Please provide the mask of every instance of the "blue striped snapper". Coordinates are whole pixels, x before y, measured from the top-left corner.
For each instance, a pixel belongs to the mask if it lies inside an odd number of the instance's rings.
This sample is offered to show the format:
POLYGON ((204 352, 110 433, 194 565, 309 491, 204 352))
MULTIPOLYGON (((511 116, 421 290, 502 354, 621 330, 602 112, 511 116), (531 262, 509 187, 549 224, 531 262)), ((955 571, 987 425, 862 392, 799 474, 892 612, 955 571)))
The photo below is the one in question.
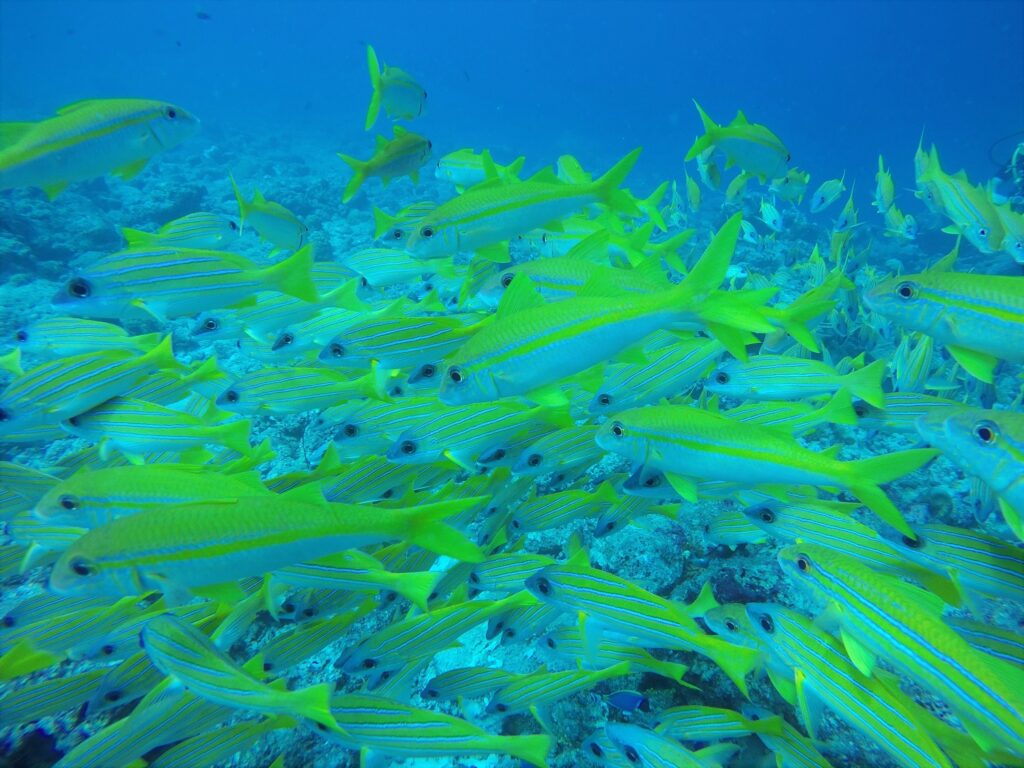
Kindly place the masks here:
POLYGON ((956 585, 967 602, 974 605, 978 616, 976 596, 981 595, 1012 600, 1020 598, 1024 593, 1024 549, 981 531, 933 523, 914 526, 916 539, 904 538, 900 552, 905 556, 938 574, 947 575, 956 585))
POLYGON ((500 713, 504 715, 520 712, 531 711, 543 721, 543 716, 538 715, 538 711, 561 699, 583 690, 586 690, 605 680, 630 674, 631 668, 629 661, 622 661, 604 669, 591 671, 573 670, 554 672, 542 670, 528 674, 514 676, 492 695, 487 707, 487 711, 500 713))
POLYGON ((274 253, 280 250, 289 250, 296 251, 308 243, 308 227, 304 224, 290 211, 279 203, 266 199, 258 189, 254 189, 252 201, 246 201, 234 178, 229 176, 240 212, 240 235, 248 222, 262 239, 270 242, 275 246, 274 253))
MULTIPOLYGON (((688 612, 688 607, 662 598, 612 574, 581 566, 550 566, 537 572, 527 580, 526 587, 537 599, 554 606, 560 610, 585 616, 587 629, 629 637, 642 646, 690 650, 706 655, 718 664, 746 695, 745 675, 754 667, 756 655, 703 632, 688 612)), ((698 601, 691 610, 703 610, 705 606, 698 601)))
POLYGON ((189 624, 166 613, 149 621, 140 632, 140 642, 156 668, 180 682, 189 691, 203 698, 226 707, 248 709, 267 714, 290 714, 311 719, 331 730, 339 730, 329 707, 331 693, 329 684, 323 683, 298 691, 283 691, 265 684, 239 666, 204 635, 189 624))
POLYGON ((1017 756, 1024 755, 1024 702, 1014 682, 1018 673, 1011 667, 975 650, 941 620, 941 601, 922 590, 877 573, 862 564, 817 545, 801 543, 785 546, 778 555, 784 571, 802 586, 814 591, 835 607, 846 651, 855 665, 866 675, 872 671, 879 656, 947 703, 956 714, 979 747, 989 754, 1005 750, 1017 756))
POLYGON ((121 251, 102 258, 77 271, 54 296, 52 304, 60 310, 89 317, 112 318, 122 317, 133 309, 142 310, 161 320, 195 314, 216 307, 226 307, 248 300, 260 290, 276 290, 310 302, 317 301, 318 296, 310 275, 313 259, 312 246, 307 246, 283 261, 268 267, 263 267, 239 255, 218 251, 163 248, 121 251))
POLYGON ((18 329, 15 334, 14 341, 23 353, 42 356, 48 358, 104 351, 114 349, 125 349, 142 352, 151 348, 160 340, 160 336, 155 334, 132 336, 120 326, 110 323, 79 318, 59 316, 42 318, 18 329))
POLYGON ((746 609, 752 625, 761 637, 770 653, 769 670, 776 688, 785 699, 798 708, 810 736, 817 738, 823 705, 833 710, 849 725, 865 734, 897 763, 908 768, 951 768, 952 764, 932 739, 915 711, 916 706, 905 696, 889 689, 877 679, 862 674, 847 657, 840 642, 813 624, 812 620, 792 610, 771 604, 749 603, 746 609))
POLYGON ((142 355, 130 350, 110 350, 98 354, 90 353, 57 359, 37 366, 16 379, 0 394, 0 435, 60 421, 88 410, 142 383, 152 374, 163 369, 178 372, 183 366, 174 358, 169 335, 142 355))
POLYGON ((233 245, 239 234, 239 227, 233 220, 220 214, 205 212, 194 212, 176 219, 161 226, 157 232, 151 233, 125 227, 121 231, 129 249, 163 247, 220 250, 226 249, 233 245))
POLYGON ((886 364, 882 359, 843 376, 826 363, 807 359, 763 354, 754 356, 746 361, 730 360, 717 366, 709 376, 707 390, 739 399, 768 400, 798 399, 833 394, 842 388, 877 407, 883 407, 882 383, 886 364))
POLYGON ((281 366, 261 368, 236 378, 216 399, 216 405, 227 411, 247 415, 274 413, 279 414, 297 413, 328 408, 347 401, 368 398, 384 399, 383 386, 387 372, 382 369, 374 369, 364 375, 354 378, 341 371, 322 368, 281 366))
POLYGON ((61 425, 69 432, 98 445, 101 458, 105 458, 111 450, 118 450, 139 463, 138 455, 162 451, 181 452, 210 443, 218 444, 244 455, 251 450, 249 438, 251 424, 247 421, 236 421, 225 423, 212 423, 184 412, 136 399, 115 397, 94 408, 66 419, 61 425))
POLYGON ((339 725, 339 732, 326 734, 350 749, 371 751, 390 756, 420 758, 498 753, 512 755, 530 764, 545 768, 552 741, 549 735, 527 735, 505 736, 493 735, 463 719, 430 710, 415 707, 382 697, 359 694, 347 694, 333 696, 331 710, 339 725))

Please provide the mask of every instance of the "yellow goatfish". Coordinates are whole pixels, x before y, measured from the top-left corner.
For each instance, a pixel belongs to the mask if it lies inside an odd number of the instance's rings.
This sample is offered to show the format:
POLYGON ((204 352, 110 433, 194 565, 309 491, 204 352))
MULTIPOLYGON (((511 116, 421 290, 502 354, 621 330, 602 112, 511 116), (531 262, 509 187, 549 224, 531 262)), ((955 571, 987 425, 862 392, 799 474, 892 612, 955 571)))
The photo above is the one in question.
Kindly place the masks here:
POLYGON ((138 174, 154 154, 177 145, 191 136, 199 125, 198 119, 179 107, 160 101, 137 99, 90 99, 73 103, 59 110, 55 116, 38 122, 0 123, 0 189, 39 187, 52 200, 71 183, 113 173, 127 180, 138 174))

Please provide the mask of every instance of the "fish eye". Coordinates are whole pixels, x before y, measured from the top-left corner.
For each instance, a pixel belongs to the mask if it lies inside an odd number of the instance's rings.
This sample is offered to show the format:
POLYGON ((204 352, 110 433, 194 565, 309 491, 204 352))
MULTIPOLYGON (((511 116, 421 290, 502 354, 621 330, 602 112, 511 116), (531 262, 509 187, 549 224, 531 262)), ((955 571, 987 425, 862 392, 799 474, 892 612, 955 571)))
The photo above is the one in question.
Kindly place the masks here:
POLYGON ((0 422, 4 422, 8 421, 12 418, 12 414, 9 410, 4 408, 0 408, 0 422))
POLYGON ((805 572, 809 570, 810 566, 810 561, 804 556, 797 558, 796 565, 800 571, 805 572))
POLYGON ((611 404, 612 400, 612 396, 606 393, 601 393, 597 398, 597 402, 601 405, 606 406, 611 404))
POLYGON ((896 293, 900 298, 907 299, 915 298, 917 291, 913 283, 906 281, 900 283, 896 288, 896 293))
POLYGON ((59 502, 60 506, 64 509, 70 511, 76 510, 81 506, 78 498, 69 494, 65 494, 60 497, 59 502))
POLYGON ((540 465, 542 461, 542 455, 534 453, 530 455, 527 459, 527 465, 531 467, 536 467, 540 465))
POLYGON ((273 663, 264 661, 263 665, 263 669, 265 672, 270 671, 273 669, 274 665, 273 663))
POLYGON ((724 623, 726 627, 729 631, 734 632, 738 630, 738 626, 733 620, 728 620, 724 623))
POLYGON ((343 435, 347 437, 355 437, 359 431, 357 426, 353 424, 346 424, 342 430, 343 435))
POLYGON ((603 529, 604 531, 609 532, 615 529, 616 525, 616 521, 610 521, 606 523, 603 529))
POLYGON ((862 403, 856 403, 853 407, 854 412, 856 416, 861 418, 866 416, 868 414, 868 410, 866 405, 862 403))
POLYGON ((361 277, 360 280, 360 286, 364 288, 366 288, 370 285, 366 277, 361 277))
POLYGON ((448 377, 452 382, 457 384, 461 383, 464 379, 463 373, 460 368, 453 366, 448 369, 448 377))
POLYGON ((981 227, 980 229, 979 227, 977 234, 982 237, 987 237, 987 236, 989 232, 987 228, 983 227, 981 227))
POLYGON ((362 666, 365 669, 371 669, 377 666, 376 660, 371 658, 363 659, 362 666))
POLYGON ((307 607, 302 611, 302 615, 308 618, 316 615, 317 611, 314 607, 307 607))
POLYGON ((505 449, 499 448, 493 453, 491 461, 497 461, 502 459, 505 457, 506 453, 505 449))
POLYGON ((551 649, 554 649, 558 646, 553 638, 548 637, 545 640, 546 645, 551 649))
POLYGON ((421 237, 428 239, 433 237, 435 233, 434 227, 430 226, 425 226, 420 229, 420 233, 421 237))
POLYGON ((469 577, 469 581, 474 584, 479 584, 480 580, 478 575, 475 571, 470 573, 469 577))
POLYGON ((103 655, 109 656, 115 653, 116 648, 113 644, 109 644, 109 643, 102 646, 100 650, 103 655))
POLYGON ((122 696, 121 692, 117 690, 112 690, 105 693, 103 697, 105 701, 113 703, 119 701, 122 696))
POLYGON ((662 483, 662 477, 660 474, 656 474, 649 477, 644 480, 644 486, 648 488, 653 488, 660 487, 662 483))
POLYGON ((285 346, 291 345, 294 341, 294 335, 289 332, 281 335, 275 345, 275 349, 285 346))
POLYGON ((902 536, 902 543, 907 547, 911 549, 919 549, 923 543, 922 539, 918 538, 916 539, 906 535, 902 536))
POLYGON ((590 744, 590 750, 592 754, 596 757, 600 758, 604 756, 604 751, 598 743, 592 741, 590 744))
MULTIPOLYGON (((427 142, 428 149, 432 149, 432 143, 429 139, 427 142)), ((425 95, 424 93, 424 97, 425 99, 425 95)))
POLYGON ((77 416, 73 416, 67 419, 68 423, 72 426, 78 426, 79 424, 79 417, 77 416))
POLYGON ((236 404, 239 400, 239 394, 234 390, 232 389, 225 392, 224 396, 226 401, 231 404, 236 404))
POLYGON ((430 698, 435 698, 439 697, 439 693, 436 689, 428 688, 423 691, 423 696, 430 698))
POLYGON ((76 575, 83 576, 89 576, 96 573, 96 569, 94 565, 83 557, 75 557, 69 564, 71 569, 76 575))
POLYGON ((514 519, 510 521, 510 526, 513 528, 518 529, 522 526, 521 525, 520 521, 518 519, 514 519))
POLYGON ((403 238, 404 234, 402 229, 397 228, 392 231, 391 236, 393 240, 399 240, 403 238))
POLYGON ((763 614, 760 620, 760 625, 765 631, 770 633, 774 631, 774 624, 772 619, 768 614, 763 614))
POLYGON ((541 578, 536 581, 536 585, 537 589, 541 594, 548 595, 551 590, 551 586, 549 581, 545 578, 541 578))
POLYGON ((88 281, 82 278, 73 278, 68 285, 68 294, 76 298, 88 298, 91 294, 91 287, 88 281))
POLYGON ((973 432, 976 438, 984 445, 990 445, 994 443, 998 436, 998 431, 995 424, 989 421, 981 421, 974 426, 973 432))
POLYGON ((219 321, 214 318, 208 318, 203 324, 203 328, 208 331, 216 331, 219 327, 219 321))
POLYGON ((295 605, 292 601, 288 601, 283 603, 280 610, 284 613, 293 613, 295 610, 295 605))
POLYGON ((27 332, 23 330, 19 330, 15 335, 16 340, 19 342, 24 342, 28 340, 28 336, 27 332))
POLYGON ((13 627, 16 622, 13 616, 8 616, 4 617, 0 623, 3 627, 8 628, 13 627))
POLYGON ((625 428, 621 422, 616 421, 611 424, 610 430, 613 435, 620 438, 625 436, 626 432, 625 428))
POLYGON ((772 510, 768 508, 763 508, 759 511, 758 515, 761 521, 767 523, 771 523, 775 521, 775 516, 772 510))
MULTIPOLYGON (((787 153, 785 160, 785 162, 789 163, 791 160, 791 154, 787 153)), ((787 180, 788 182, 788 177, 787 180)))
POLYGON ((499 703, 495 705, 495 710, 499 712, 506 712, 507 710, 507 705, 506 705, 502 703, 499 703))
POLYGON ((228 221, 229 225, 233 232, 238 230, 238 226, 234 221, 230 220, 228 221))
POLYGON ((716 383, 722 385, 729 383, 730 378, 728 373, 724 371, 719 371, 715 373, 714 379, 716 383))
POLYGON ((502 287, 507 288, 510 284, 514 278, 514 273, 509 272, 502 275, 501 279, 501 283, 502 287))
POLYGON ((434 365, 430 364, 427 364, 422 367, 420 372, 422 377, 428 378, 432 378, 436 373, 436 369, 434 365))
POLYGON ((163 111, 166 117, 171 120, 176 119, 177 115, 177 111, 172 107, 168 107, 163 111))
POLYGON ((628 760, 632 763, 636 763, 640 761, 640 755, 634 747, 628 745, 624 748, 623 753, 628 760))
POLYGON ((403 388, 398 384, 391 389, 389 394, 394 397, 399 397, 403 396, 404 392, 403 388))
POLYGON ((330 345, 329 350, 332 357, 339 358, 345 356, 345 349, 343 345, 335 342, 330 345))
POLYGON ((410 440, 406 440, 401 443, 399 447, 401 452, 406 455, 412 455, 416 453, 417 447, 415 442, 410 440))

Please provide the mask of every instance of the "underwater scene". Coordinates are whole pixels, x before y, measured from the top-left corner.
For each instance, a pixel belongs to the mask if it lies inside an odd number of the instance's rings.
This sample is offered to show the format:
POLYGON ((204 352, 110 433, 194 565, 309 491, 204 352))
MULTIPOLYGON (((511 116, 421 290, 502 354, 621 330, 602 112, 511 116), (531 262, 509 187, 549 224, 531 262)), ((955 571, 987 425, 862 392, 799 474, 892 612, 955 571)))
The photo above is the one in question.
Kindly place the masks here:
POLYGON ((0 768, 529 768, 974 768, 1024 765, 1024 1, 848 1, 353 2, 317 0, 0 0, 0 768))

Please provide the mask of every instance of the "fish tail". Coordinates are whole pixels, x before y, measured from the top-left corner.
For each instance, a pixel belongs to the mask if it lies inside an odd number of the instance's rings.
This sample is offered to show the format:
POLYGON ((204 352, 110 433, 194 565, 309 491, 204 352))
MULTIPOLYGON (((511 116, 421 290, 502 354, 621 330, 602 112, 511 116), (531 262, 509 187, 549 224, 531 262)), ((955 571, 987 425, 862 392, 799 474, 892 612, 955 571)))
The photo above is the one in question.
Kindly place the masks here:
POLYGON ((689 161, 705 151, 713 144, 713 132, 719 127, 707 114, 696 100, 693 101, 698 111, 702 121, 704 129, 704 134, 698 137, 685 156, 684 161, 689 161))
POLYGON ((266 281, 279 291, 311 303, 315 303, 319 299, 315 285, 312 280, 311 273, 313 262, 313 252, 312 245, 306 245, 285 260, 264 270, 263 274, 266 281))
POLYGON ((342 198, 342 202, 346 203, 351 200, 367 177, 366 169, 367 163, 350 156, 338 153, 339 157, 353 169, 353 176, 345 187, 342 198))
POLYGON ((341 730, 330 708, 330 701, 332 693, 331 685, 325 682, 286 694, 294 706, 293 713, 323 725, 330 730, 335 731, 341 730))
POLYGON ((543 734, 530 735, 500 736, 501 742, 500 746, 502 751, 531 765, 541 768, 547 768, 547 757, 552 745, 551 735, 543 734))
POLYGON ((460 532, 442 521, 477 503, 479 498, 447 501, 422 505, 405 510, 408 517, 406 529, 404 535, 407 541, 435 553, 455 558, 463 562, 481 562, 484 558, 483 552, 460 532))
POLYGON ((720 228, 678 289, 682 293, 691 296, 700 296, 718 289, 725 279, 739 235, 742 214, 738 212, 728 219, 720 228))
POLYGON ((249 212, 249 207, 242 194, 232 174, 228 173, 239 208, 240 215, 239 230, 239 235, 241 235, 244 229, 246 219, 249 212))
POLYGON ((708 636, 708 640, 713 641, 713 645, 708 642, 702 652, 714 661, 738 687, 745 697, 749 698, 749 691, 745 679, 747 674, 755 668, 758 654, 754 649, 732 645, 723 640, 708 636))
POLYGON ((827 423, 853 426, 857 424, 857 416, 853 408, 852 397, 849 390, 844 387, 839 389, 821 410, 818 416, 823 423, 827 423))
POLYGON ((631 216, 639 216, 640 212, 631 195, 619 189, 638 159, 643 148, 637 147, 618 162, 602 176, 593 183, 593 189, 602 202, 615 210, 631 216))
POLYGON ((833 309, 836 302, 832 300, 824 300, 812 302, 802 302, 798 299, 785 308, 770 311, 785 332, 802 346, 814 353, 820 352, 820 348, 816 340, 806 324, 833 309))
POLYGON ((398 594, 407 599, 416 607, 426 612, 428 608, 428 600, 443 572, 412 572, 398 574, 391 588, 398 594))
POLYGON ((250 442, 251 422, 246 419, 224 424, 219 429, 219 434, 220 442, 228 448, 244 456, 250 452, 251 448, 250 442))
POLYGON ((878 408, 884 408, 884 395, 882 389, 882 380, 886 367, 886 362, 881 359, 848 374, 843 379, 843 385, 855 396, 878 408))
POLYGON ((170 370, 181 370, 185 368, 174 356, 172 344, 172 337, 169 333, 157 344, 150 349, 144 356, 147 362, 159 369, 170 370))
POLYGON ((381 72, 378 59, 372 45, 367 45, 367 62, 372 90, 371 98, 364 127, 364 130, 369 131, 373 126, 377 120, 379 113, 381 102, 381 72))
POLYGON ((373 207, 373 213, 375 229, 374 239, 378 239, 389 230, 393 228, 400 221, 397 217, 393 217, 379 208, 373 207))
POLYGON ((146 247, 152 245, 157 241, 157 236, 147 232, 125 227, 121 231, 127 243, 128 248, 146 247))
POLYGON ((919 468, 937 455, 937 450, 929 448, 923 448, 896 452, 848 463, 854 476, 847 486, 855 496, 877 515, 902 533, 916 539, 916 535, 895 506, 879 486, 903 476, 919 468))

